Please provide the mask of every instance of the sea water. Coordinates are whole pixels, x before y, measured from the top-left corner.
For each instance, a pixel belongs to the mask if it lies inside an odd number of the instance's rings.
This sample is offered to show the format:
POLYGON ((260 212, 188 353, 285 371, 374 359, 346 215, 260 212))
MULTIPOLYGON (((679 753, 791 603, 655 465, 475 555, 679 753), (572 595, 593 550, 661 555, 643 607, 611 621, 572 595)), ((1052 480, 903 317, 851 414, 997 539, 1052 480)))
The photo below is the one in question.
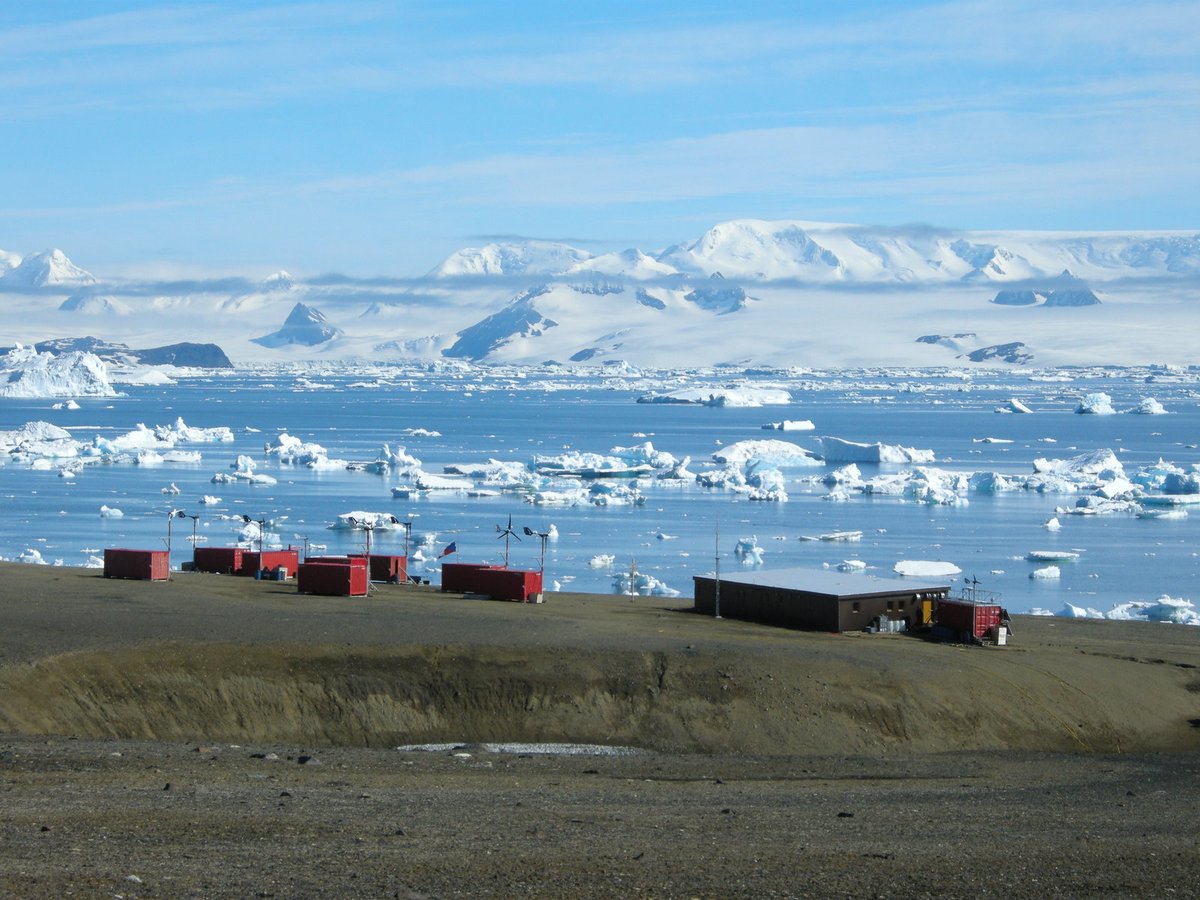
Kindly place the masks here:
MULTIPOLYGON (((164 548, 170 525, 174 567, 189 559, 193 530, 202 547, 233 544, 243 526, 242 516, 270 521, 281 542, 336 553, 362 551, 368 534, 330 528, 339 514, 357 510, 387 513, 413 523, 410 550, 426 558, 411 568, 437 582, 438 555, 453 542, 457 561, 503 563, 534 570, 542 565, 542 542, 522 531, 558 532, 545 546, 546 585, 573 591, 612 592, 615 574, 635 568, 690 596, 693 574, 748 570, 732 551, 739 540, 753 537, 764 551, 761 569, 834 567, 849 557, 867 563, 866 573, 891 577, 897 560, 947 560, 1001 595, 1012 612, 1070 604, 1104 610, 1124 602, 1170 596, 1200 600, 1199 514, 1174 520, 1137 519, 1131 514, 1060 517, 1061 531, 1042 527, 1058 508, 1074 506, 1076 494, 968 493, 966 505, 933 506, 898 497, 852 495, 848 502, 826 502, 827 488, 810 480, 838 466, 787 470, 789 502, 754 502, 730 491, 642 479, 644 506, 532 506, 520 492, 477 498, 437 491, 418 498, 392 498, 396 476, 288 465, 263 451, 282 432, 325 446, 331 458, 369 463, 385 442, 406 447, 432 474, 453 463, 518 460, 575 450, 601 453, 647 441, 703 469, 718 448, 739 440, 777 438, 820 452, 820 435, 933 450, 941 469, 1028 474, 1035 458, 1063 459, 1100 448, 1115 451, 1129 474, 1160 459, 1188 468, 1200 461, 1200 373, 1133 370, 998 373, 895 371, 639 373, 601 372, 590 376, 558 369, 449 369, 375 366, 208 374, 165 386, 121 386, 121 398, 79 400, 78 410, 53 409, 51 400, 0 400, 0 430, 41 419, 68 429, 77 440, 122 435, 140 423, 232 428, 234 443, 179 445, 202 453, 201 463, 142 466, 127 462, 85 466, 73 480, 12 460, 0 466, 0 557, 12 559, 32 548, 48 561, 80 566, 107 547, 164 548), (785 387, 793 397, 790 405, 748 408, 636 403, 649 390, 737 383, 785 387), (1106 391, 1119 411, 1153 396, 1167 407, 1169 415, 1077 415, 1079 396, 1106 391), (1079 551, 1055 580, 1031 579, 1033 550, 1079 551), (278 484, 212 484, 243 453, 278 484), (815 431, 764 431, 764 423, 811 419, 815 431), (852 543, 804 540, 824 534, 858 531, 863 537, 852 543), (996 413, 1013 396, 1035 409, 1032 415, 996 413), (599 554, 614 556, 612 568, 589 565, 599 554), (122 510, 121 518, 102 518, 101 506, 122 510), (511 520, 519 541, 497 533, 511 520), (201 517, 168 520, 171 508, 201 517), (198 503, 205 494, 221 498, 213 506, 198 503)), ((404 530, 371 532, 372 552, 403 553, 404 530)), ((859 464, 865 477, 906 467, 859 464)))

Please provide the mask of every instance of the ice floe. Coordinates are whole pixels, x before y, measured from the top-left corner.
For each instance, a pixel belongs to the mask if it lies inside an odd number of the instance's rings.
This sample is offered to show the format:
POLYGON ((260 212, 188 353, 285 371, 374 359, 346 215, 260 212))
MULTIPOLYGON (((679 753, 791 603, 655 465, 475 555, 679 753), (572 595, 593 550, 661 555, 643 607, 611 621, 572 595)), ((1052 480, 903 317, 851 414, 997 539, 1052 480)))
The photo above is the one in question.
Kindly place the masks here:
POLYGON ((783 421, 768 423, 761 426, 763 430, 796 431, 810 431, 815 429, 814 423, 809 420, 783 420, 783 421))
POLYGON ((763 387, 739 386, 723 388, 691 388, 662 393, 655 393, 644 395, 638 398, 637 403, 656 403, 700 405, 714 407, 759 407, 767 405, 785 405, 791 403, 791 395, 787 390, 763 387))
POLYGON ((1080 559, 1082 555, 1082 551, 1064 550, 1036 550, 1028 552, 1025 558, 1030 561, 1039 562, 1063 562, 1076 561, 1080 559))
POLYGON ((893 566, 893 570, 896 574, 907 577, 934 578, 944 578, 961 574, 961 568, 951 563, 943 561, 917 560, 900 560, 893 566))

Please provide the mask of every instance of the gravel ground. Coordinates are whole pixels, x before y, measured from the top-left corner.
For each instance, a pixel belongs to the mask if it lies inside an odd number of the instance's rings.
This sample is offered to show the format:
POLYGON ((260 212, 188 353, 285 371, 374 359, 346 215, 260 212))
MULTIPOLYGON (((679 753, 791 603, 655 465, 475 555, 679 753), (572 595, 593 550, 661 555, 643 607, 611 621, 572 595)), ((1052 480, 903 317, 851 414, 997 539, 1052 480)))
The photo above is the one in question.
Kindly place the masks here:
POLYGON ((813 635, 694 616, 685 602, 557 595, 540 607, 481 602, 394 587, 354 601, 297 597, 292 586, 215 576, 176 577, 168 584, 105 581, 86 571, 0 565, 0 794, 0 895, 17 897, 744 896, 1197 896, 1200 867, 1200 630, 1169 626, 1018 619, 1013 648, 957 649, 906 637, 813 635), (488 741, 620 744, 644 749, 628 754, 547 755, 488 741), (394 748, 423 742, 444 745, 431 751, 394 748))

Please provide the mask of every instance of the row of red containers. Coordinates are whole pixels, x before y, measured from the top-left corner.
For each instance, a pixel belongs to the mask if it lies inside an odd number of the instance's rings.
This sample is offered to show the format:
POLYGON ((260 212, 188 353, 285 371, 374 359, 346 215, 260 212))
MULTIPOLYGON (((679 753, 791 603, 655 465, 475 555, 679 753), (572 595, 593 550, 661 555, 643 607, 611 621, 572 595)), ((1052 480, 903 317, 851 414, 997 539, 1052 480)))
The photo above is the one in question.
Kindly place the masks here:
POLYGON ((543 587, 542 573, 533 571, 512 570, 501 566, 466 563, 447 563, 442 565, 442 591, 449 592, 479 594, 498 599, 525 602, 539 602, 543 587))
POLYGON ((296 573, 299 563, 299 551, 295 549, 277 550, 258 552, 248 550, 238 547, 196 547, 193 556, 193 569, 197 572, 228 574, 251 577, 265 570, 273 572, 278 568, 283 568, 289 576, 296 573))

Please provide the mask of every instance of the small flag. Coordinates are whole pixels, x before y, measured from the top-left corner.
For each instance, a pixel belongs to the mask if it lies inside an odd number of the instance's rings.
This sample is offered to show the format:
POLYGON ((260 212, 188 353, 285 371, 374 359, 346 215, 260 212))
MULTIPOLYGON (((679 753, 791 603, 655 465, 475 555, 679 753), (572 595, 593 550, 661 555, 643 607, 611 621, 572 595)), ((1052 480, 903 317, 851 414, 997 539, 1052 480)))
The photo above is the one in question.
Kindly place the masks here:
POLYGON ((440 554, 439 558, 455 553, 457 549, 456 542, 452 542, 444 548, 440 554))

